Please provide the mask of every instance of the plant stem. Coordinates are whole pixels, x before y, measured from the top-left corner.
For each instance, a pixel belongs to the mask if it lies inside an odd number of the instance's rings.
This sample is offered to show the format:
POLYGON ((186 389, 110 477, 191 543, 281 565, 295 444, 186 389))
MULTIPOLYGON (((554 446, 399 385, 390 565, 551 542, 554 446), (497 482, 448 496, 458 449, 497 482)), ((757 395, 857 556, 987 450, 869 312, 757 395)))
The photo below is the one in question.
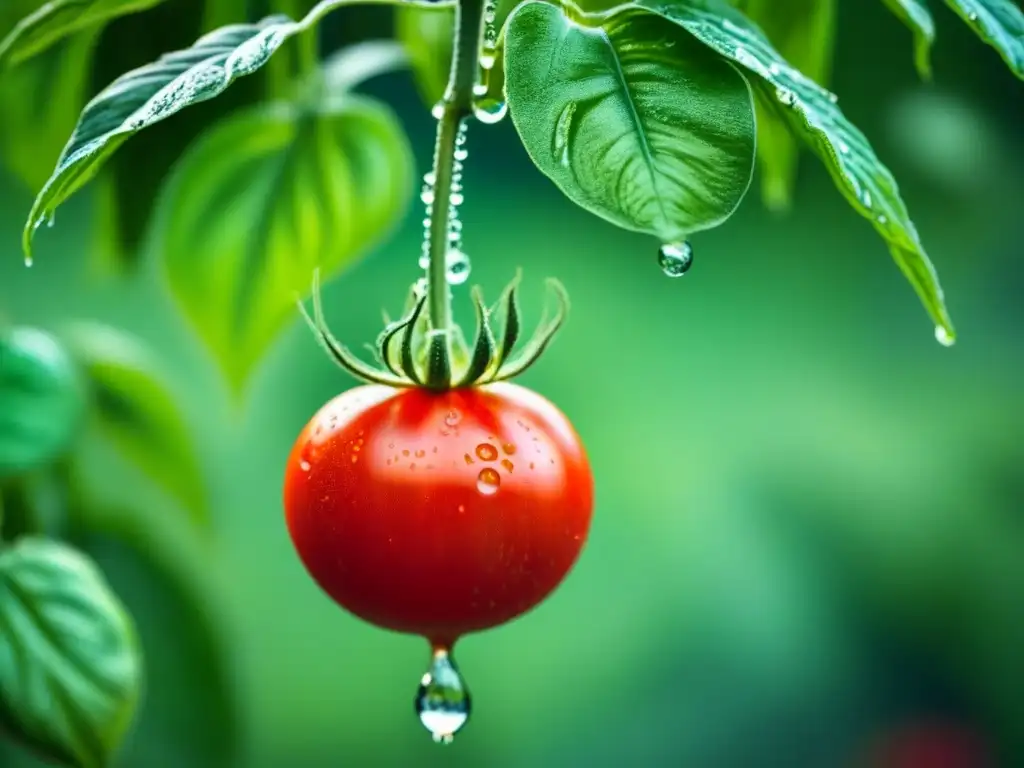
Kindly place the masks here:
POLYGON ((472 95, 479 69, 479 52, 483 28, 484 0, 459 0, 455 10, 455 42, 448 86, 443 100, 434 110, 442 110, 438 120, 433 170, 434 176, 434 196, 429 233, 429 265, 427 274, 428 314, 431 327, 436 330, 450 330, 452 322, 450 289, 447 282, 448 222, 451 206, 450 194, 454 168, 456 143, 462 121, 472 113, 472 95))

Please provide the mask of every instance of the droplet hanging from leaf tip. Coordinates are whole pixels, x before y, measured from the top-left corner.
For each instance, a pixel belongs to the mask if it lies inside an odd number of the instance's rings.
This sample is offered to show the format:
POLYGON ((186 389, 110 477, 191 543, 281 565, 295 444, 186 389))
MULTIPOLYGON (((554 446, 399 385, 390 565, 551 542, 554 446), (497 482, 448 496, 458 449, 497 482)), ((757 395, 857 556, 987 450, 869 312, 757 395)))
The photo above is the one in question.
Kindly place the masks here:
POLYGON ((674 243, 666 243, 661 245, 658 252, 658 263, 662 271, 666 276, 675 278, 683 275, 691 268, 693 261, 693 248, 687 240, 674 243))
POLYGON ((954 345, 955 341, 955 336, 945 327, 941 325, 937 325, 935 328, 935 337, 938 342, 945 347, 950 347, 954 345))

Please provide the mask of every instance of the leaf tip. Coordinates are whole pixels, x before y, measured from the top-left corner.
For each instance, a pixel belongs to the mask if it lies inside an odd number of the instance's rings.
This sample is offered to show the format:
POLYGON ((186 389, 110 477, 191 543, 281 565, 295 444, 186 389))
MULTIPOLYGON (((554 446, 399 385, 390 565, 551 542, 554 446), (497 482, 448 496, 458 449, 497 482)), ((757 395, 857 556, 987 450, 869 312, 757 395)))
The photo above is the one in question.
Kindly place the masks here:
POLYGON ((943 325, 935 325, 935 339, 944 347, 952 347, 956 341, 956 333, 952 326, 948 324, 943 325))

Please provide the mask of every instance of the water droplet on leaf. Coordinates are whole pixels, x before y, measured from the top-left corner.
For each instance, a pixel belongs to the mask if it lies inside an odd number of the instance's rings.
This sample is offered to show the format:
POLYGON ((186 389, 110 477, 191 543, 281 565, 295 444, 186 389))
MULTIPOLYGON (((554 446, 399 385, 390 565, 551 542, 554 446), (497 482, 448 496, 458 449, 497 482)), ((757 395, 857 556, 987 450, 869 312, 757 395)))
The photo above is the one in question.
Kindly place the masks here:
POLYGON ((422 677, 415 701, 415 709, 423 726, 430 732, 435 742, 445 744, 452 743, 455 734, 468 722, 471 709, 470 695, 447 649, 439 648, 434 651, 429 669, 422 677))
POLYGON ((491 125, 499 123, 506 115, 508 111, 507 102, 503 99, 492 98, 484 96, 475 100, 473 104, 474 115, 477 120, 482 123, 491 125))
POLYGON ((575 102, 569 102, 561 111, 556 122, 552 149, 555 160, 564 166, 568 166, 570 161, 569 153, 570 137, 572 122, 577 107, 575 102))
POLYGON ((935 338, 940 344, 946 347, 950 347, 954 345, 956 339, 942 326, 935 326, 935 338))
POLYGON ((681 277, 689 270, 693 262, 693 248, 686 240, 678 243, 667 243, 660 246, 658 253, 658 263, 664 274, 670 277, 681 277))

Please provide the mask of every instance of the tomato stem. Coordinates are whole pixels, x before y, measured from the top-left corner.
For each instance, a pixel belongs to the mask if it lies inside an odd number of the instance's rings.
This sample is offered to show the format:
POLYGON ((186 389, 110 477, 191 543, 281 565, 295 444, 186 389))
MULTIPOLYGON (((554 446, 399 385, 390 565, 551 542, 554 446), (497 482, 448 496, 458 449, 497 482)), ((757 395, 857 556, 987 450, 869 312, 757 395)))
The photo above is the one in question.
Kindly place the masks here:
POLYGON ((429 231, 429 264, 427 273, 428 313, 430 325, 434 330, 450 332, 452 326, 451 293, 447 280, 447 258, 449 247, 449 220, 456 145, 461 125, 472 112, 472 96, 479 69, 479 57, 484 21, 484 0, 459 0, 455 9, 455 42, 448 85, 444 97, 434 109, 438 122, 433 167, 433 175, 435 192, 429 231))

